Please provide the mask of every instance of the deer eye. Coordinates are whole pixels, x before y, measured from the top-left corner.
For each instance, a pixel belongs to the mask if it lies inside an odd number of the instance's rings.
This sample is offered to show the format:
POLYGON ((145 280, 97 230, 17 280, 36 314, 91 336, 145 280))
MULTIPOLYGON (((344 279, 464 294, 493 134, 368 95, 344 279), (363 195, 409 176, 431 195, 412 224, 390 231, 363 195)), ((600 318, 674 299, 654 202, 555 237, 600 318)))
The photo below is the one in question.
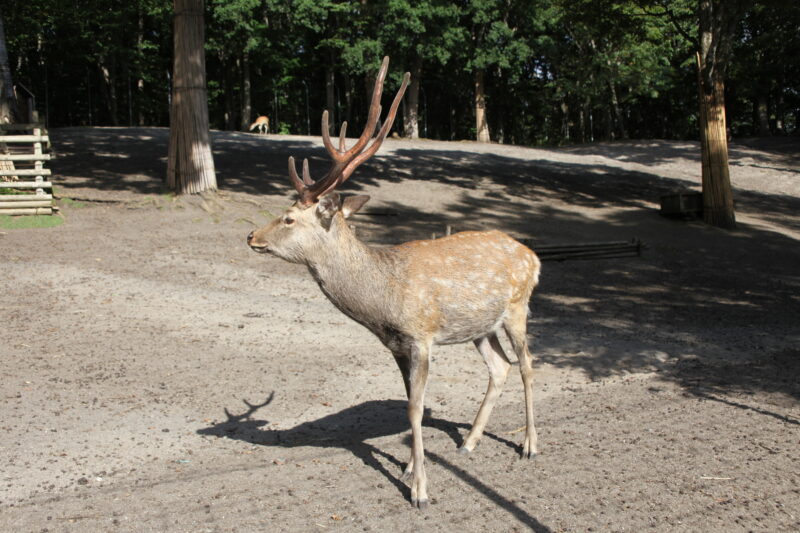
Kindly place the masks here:
POLYGON ((295 221, 294 219, 288 216, 284 217, 284 223, 287 225, 292 225, 295 221))

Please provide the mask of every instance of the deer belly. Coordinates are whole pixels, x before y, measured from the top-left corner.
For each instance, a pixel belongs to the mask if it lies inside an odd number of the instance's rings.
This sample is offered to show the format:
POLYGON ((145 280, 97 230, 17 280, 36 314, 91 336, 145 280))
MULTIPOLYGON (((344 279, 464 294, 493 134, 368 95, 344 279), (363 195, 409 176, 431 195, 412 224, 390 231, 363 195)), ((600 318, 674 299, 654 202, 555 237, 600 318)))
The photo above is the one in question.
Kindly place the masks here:
POLYGON ((484 302, 481 306, 471 305, 465 301, 463 305, 443 306, 442 311, 440 326, 434 338, 434 344, 455 344, 470 341, 484 336, 499 329, 505 317, 506 301, 495 301, 493 302, 484 302))

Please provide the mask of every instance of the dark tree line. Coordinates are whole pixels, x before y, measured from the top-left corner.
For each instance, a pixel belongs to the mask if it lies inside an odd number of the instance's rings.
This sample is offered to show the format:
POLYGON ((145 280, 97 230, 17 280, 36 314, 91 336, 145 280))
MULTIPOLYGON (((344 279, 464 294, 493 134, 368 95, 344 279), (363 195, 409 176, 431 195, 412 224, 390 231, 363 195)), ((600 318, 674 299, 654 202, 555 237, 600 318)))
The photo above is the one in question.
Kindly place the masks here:
MULTIPOLYGON (((699 138, 697 43, 701 12, 697 0, 461 0, 208 0, 205 7, 206 57, 210 126, 219 129, 242 130, 258 115, 269 115, 272 132, 319 134, 320 112, 327 107, 335 114, 333 123, 361 120, 371 81, 383 55, 392 56, 392 78, 386 83, 389 90, 399 82, 399 73, 410 70, 413 79, 395 128, 401 134, 443 139, 484 139, 521 144, 550 144, 624 138, 699 138)), ((38 109, 51 126, 82 125, 168 125, 172 64, 172 1, 161 0, 6 0, 2 7, 10 68, 15 82, 22 83, 36 95, 38 109)), ((728 125, 734 136, 794 134, 800 117, 800 4, 795 0, 746 2, 733 27, 725 93, 728 125)))

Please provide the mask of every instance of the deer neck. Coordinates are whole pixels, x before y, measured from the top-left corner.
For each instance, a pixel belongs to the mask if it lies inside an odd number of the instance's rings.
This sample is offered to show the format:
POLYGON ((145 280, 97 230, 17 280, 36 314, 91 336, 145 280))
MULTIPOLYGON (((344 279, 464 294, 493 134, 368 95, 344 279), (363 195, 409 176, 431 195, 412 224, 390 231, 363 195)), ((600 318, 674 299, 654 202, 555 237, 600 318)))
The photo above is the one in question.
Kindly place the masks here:
POLYGON ((387 260, 385 254, 368 246, 357 238, 342 216, 337 214, 333 219, 326 240, 307 257, 307 266, 323 292, 334 305, 350 317, 370 328, 391 319, 392 303, 393 296, 390 287, 390 280, 393 276, 393 262, 387 260))

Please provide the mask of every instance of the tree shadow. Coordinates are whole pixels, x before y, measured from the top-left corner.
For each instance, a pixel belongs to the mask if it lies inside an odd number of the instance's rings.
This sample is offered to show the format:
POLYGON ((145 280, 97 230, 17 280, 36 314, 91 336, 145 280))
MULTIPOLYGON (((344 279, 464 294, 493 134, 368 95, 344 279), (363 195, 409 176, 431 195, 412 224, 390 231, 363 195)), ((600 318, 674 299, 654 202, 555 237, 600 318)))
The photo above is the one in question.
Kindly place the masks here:
MULTIPOLYGON (((552 151, 509 147, 451 143, 431 149, 388 139, 381 154, 365 163, 344 190, 372 192, 374 209, 392 212, 393 216, 358 215, 354 221, 364 239, 380 245, 443 234, 446 224, 459 230, 499 229, 540 244, 640 238, 648 246, 641 258, 545 264, 541 284, 533 298, 530 331, 536 337, 535 348, 541 360, 558 367, 580 369, 592 380, 629 372, 656 371, 694 391, 697 379, 686 380, 686 369, 676 364, 689 356, 701 356, 705 366, 694 369, 716 393, 777 392, 795 400, 800 396, 790 381, 766 379, 768 375, 787 376, 800 382, 797 367, 789 361, 800 356, 773 357, 800 339, 796 317, 800 315, 799 245, 794 232, 800 231, 800 197, 736 190, 737 209, 776 226, 741 224, 735 232, 721 232, 697 223, 664 219, 658 215, 658 197, 678 189, 699 188, 699 176, 676 179, 613 165, 620 160, 648 165, 685 159, 699 165, 697 143, 650 141, 572 147, 552 151), (422 198, 428 184, 451 186, 447 200, 433 210, 411 197, 408 202, 379 193, 380 188, 404 182, 422 198), (600 156, 576 162, 557 157, 559 153, 600 156), (720 372, 729 372, 726 386, 714 381, 720 372)), ((60 157, 53 162, 61 186, 133 191, 147 194, 160 192, 169 131, 162 128, 69 128, 51 132, 60 157)), ((267 138, 243 133, 212 132, 220 188, 255 195, 290 195, 286 157, 309 158, 313 176, 319 176, 330 164, 319 139, 285 136, 267 138)), ((798 151, 796 138, 781 145, 742 142, 731 144, 732 159, 748 157, 746 164, 769 165, 776 153, 781 168, 797 169, 798 151)))
MULTIPOLYGON (((52 165, 55 185, 64 190, 89 189, 149 195, 167 193, 164 182, 166 172, 169 128, 128 128, 98 127, 94 128, 61 128, 50 131, 54 149, 52 165)), ((293 192, 287 177, 287 157, 293 153, 306 154, 315 145, 310 141, 284 136, 277 143, 274 137, 238 132, 224 132, 212 131, 211 137, 218 187, 223 190, 234 190, 258 194, 289 194, 293 192)), ((320 147, 319 158, 325 152, 320 147)))
MULTIPOLYGON (((286 448, 303 447, 333 448, 347 450, 367 466, 382 474, 406 499, 410 501, 410 490, 398 476, 406 464, 367 441, 409 431, 406 402, 398 400, 367 401, 315 420, 302 423, 291 429, 281 430, 265 429, 269 421, 253 417, 257 412, 271 403, 274 397, 273 391, 262 404, 254 404, 244 401, 248 408, 243 414, 233 415, 225 408, 226 420, 198 430, 197 434, 243 441, 254 445, 286 448), (398 474, 389 471, 379 459, 381 458, 394 465, 398 474)), ((463 480, 495 504, 504 509, 535 531, 546 532, 551 531, 526 511, 457 465, 437 454, 426 451, 427 458, 436 462, 463 480)), ((422 426, 439 430, 448 435, 457 446, 463 441, 458 429, 468 430, 470 425, 432 417, 426 408, 422 426)), ((521 453, 521 446, 486 431, 485 436, 521 453)))

